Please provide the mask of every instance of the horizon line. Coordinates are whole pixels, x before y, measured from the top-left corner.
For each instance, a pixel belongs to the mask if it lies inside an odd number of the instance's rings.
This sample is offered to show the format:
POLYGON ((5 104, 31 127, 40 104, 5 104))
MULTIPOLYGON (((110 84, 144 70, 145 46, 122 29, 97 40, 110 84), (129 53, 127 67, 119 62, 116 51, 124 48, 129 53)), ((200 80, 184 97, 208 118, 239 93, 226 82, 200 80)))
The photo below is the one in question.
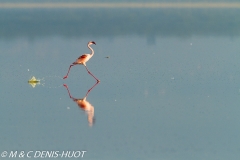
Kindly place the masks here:
POLYGON ((0 8, 11 9, 20 9, 37 8, 41 9, 48 8, 95 8, 231 8, 240 9, 240 2, 198 2, 194 3, 184 2, 159 2, 161 3, 155 2, 146 3, 134 2, 113 3, 108 3, 104 2, 102 3, 74 2, 65 3, 57 2, 52 2, 32 3, 11 3, 8 2, 4 3, 0 3, 0 8))

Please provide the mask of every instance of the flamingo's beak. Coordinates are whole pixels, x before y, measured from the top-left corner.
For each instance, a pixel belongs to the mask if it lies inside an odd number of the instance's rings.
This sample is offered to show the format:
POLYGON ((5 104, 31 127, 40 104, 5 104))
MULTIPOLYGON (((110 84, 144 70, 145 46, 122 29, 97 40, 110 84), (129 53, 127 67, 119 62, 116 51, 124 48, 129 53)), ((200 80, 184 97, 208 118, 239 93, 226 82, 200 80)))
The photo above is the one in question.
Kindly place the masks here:
POLYGON ((92 43, 96 45, 96 44, 93 40, 92 43))

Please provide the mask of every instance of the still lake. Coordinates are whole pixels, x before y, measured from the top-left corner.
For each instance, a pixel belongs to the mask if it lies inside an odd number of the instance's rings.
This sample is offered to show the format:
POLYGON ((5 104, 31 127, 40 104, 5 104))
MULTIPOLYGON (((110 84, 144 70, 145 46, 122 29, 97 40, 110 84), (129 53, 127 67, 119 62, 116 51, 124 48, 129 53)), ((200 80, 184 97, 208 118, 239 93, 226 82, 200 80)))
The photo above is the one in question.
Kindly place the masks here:
MULTIPOLYGON (((90 9, 1 9, 0 14, 0 104, 1 108, 0 117, 0 152, 22 151, 27 152, 31 151, 32 158, 37 151, 57 151, 61 152, 86 151, 82 159, 163 159, 180 160, 193 159, 197 160, 206 159, 240 159, 240 153, 239 117, 240 109, 240 10, 235 9, 90 9), (92 46, 96 54, 86 63, 89 69, 101 82, 95 86, 87 96, 87 100, 94 108, 95 123, 89 127, 87 114, 69 97, 68 91, 62 84, 66 84, 72 97, 79 99, 83 99, 87 92, 96 82, 94 78, 90 76, 82 65, 74 66, 66 80, 61 79, 67 72, 69 65, 84 53, 90 53, 87 44, 91 39, 97 43, 92 46), (41 82, 34 87, 27 82, 33 75, 41 82)), ((63 159, 59 156, 53 159, 63 159)))

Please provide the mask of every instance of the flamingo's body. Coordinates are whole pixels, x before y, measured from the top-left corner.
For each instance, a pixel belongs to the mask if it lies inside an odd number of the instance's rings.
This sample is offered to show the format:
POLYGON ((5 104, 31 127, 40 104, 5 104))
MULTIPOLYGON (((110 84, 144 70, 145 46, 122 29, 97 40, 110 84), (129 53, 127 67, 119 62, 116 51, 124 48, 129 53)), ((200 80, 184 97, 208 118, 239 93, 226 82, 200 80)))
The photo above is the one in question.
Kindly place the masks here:
POLYGON ((86 66, 86 62, 94 55, 88 54, 83 54, 85 55, 81 55, 73 64, 84 64, 82 65, 86 66))
POLYGON ((92 75, 99 83, 99 81, 88 69, 86 65, 86 63, 94 54, 94 50, 89 46, 93 44, 97 45, 96 44, 94 41, 92 41, 88 42, 88 45, 87 45, 90 50, 91 50, 91 54, 85 54, 81 55, 78 59, 69 66, 69 71, 68 69, 67 75, 62 79, 66 79, 67 78, 69 73, 72 66, 77 65, 84 65, 90 75, 92 75))

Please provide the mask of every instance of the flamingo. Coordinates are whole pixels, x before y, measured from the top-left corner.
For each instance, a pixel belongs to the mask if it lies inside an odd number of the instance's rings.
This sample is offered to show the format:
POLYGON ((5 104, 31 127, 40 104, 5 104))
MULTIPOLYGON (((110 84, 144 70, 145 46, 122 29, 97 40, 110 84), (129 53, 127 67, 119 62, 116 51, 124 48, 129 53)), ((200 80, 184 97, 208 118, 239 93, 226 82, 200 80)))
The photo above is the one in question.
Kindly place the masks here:
POLYGON ((70 98, 75 102, 76 102, 79 107, 83 110, 84 110, 88 117, 88 122, 90 127, 92 126, 95 121, 94 116, 94 107, 87 101, 87 97, 88 95, 91 91, 99 82, 95 82, 97 83, 91 87, 86 94, 84 98, 80 99, 75 98, 71 96, 70 92, 67 85, 65 84, 63 85, 67 90, 70 98))
POLYGON ((100 80, 95 77, 88 69, 86 65, 86 63, 94 54, 94 50, 89 46, 93 44, 97 45, 96 44, 94 41, 89 41, 87 45, 90 50, 91 50, 91 54, 84 54, 80 56, 77 60, 70 65, 66 76, 63 77, 63 79, 66 79, 67 78, 69 73, 72 66, 77 65, 84 65, 89 74, 94 77, 97 81, 98 82, 100 82, 100 80))

